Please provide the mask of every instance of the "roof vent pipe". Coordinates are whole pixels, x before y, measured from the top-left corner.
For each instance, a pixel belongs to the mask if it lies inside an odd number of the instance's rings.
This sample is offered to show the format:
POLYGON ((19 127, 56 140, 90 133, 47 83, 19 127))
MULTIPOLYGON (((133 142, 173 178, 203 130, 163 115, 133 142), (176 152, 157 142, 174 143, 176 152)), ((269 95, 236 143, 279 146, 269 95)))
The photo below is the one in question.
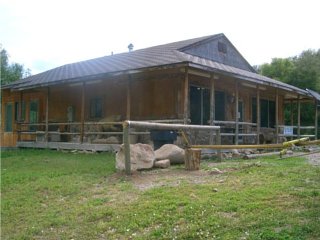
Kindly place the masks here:
POLYGON ((128 46, 129 52, 131 52, 132 51, 134 47, 132 43, 131 42, 128 46))

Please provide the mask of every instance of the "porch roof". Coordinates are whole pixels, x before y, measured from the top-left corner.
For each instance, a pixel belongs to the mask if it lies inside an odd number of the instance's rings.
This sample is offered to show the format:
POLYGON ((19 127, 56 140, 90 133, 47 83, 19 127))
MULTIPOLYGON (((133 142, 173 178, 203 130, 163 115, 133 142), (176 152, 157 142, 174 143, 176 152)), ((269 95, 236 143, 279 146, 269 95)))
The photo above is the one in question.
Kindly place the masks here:
POLYGON ((189 54, 181 51, 188 46, 224 36, 223 34, 217 34, 208 36, 161 45, 129 52, 112 55, 64 65, 29 77, 28 77, 2 87, 13 90, 21 90, 70 82, 83 81, 88 81, 110 75, 117 74, 126 74, 146 70, 152 68, 166 68, 181 64, 185 66, 190 66, 208 71, 232 76, 242 80, 280 88, 289 91, 304 95, 309 97, 311 95, 307 91, 279 81, 260 75, 253 71, 248 71, 221 63, 189 54))
POLYGON ((312 96, 318 101, 320 101, 320 94, 312 90, 308 89, 306 89, 308 93, 309 92, 311 96, 312 96))

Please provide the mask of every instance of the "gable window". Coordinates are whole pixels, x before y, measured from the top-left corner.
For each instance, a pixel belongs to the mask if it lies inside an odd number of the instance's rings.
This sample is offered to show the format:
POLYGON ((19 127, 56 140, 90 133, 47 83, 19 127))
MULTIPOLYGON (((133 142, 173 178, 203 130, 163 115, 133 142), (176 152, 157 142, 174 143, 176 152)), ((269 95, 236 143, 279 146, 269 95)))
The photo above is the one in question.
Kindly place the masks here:
POLYGON ((7 103, 5 106, 5 132, 12 132, 13 128, 13 122, 12 124, 13 116, 13 103, 7 103))
MULTIPOLYGON (((274 128, 275 124, 275 117, 276 119, 275 112, 275 101, 268 100, 264 99, 261 99, 260 102, 260 126, 263 127, 270 128, 274 128)), ((252 98, 252 121, 253 123, 257 123, 257 111, 256 98, 252 98)))
POLYGON ((218 44, 218 51, 221 53, 226 54, 227 52, 227 45, 224 43, 219 41, 218 44))
POLYGON ((103 102, 101 97, 97 98, 94 98, 90 100, 90 118, 102 118, 103 114, 103 102))

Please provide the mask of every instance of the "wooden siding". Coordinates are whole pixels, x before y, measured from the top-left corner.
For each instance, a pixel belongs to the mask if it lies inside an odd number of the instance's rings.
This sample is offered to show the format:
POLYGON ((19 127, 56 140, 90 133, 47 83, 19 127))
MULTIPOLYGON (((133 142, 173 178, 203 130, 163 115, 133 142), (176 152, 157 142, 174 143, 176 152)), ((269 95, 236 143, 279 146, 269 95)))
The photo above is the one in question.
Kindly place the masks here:
POLYGON ((201 44, 193 46, 184 50, 183 51, 189 54, 207 59, 208 59, 221 63, 248 71, 252 72, 253 70, 251 66, 248 63, 237 50, 224 35, 219 38, 213 39, 209 42, 205 42, 201 44), (219 43, 223 44, 226 48, 226 53, 220 52, 218 48, 219 43))
MULTIPOLYGON (((2 106, 6 105, 7 103, 11 103, 20 102, 22 96, 22 101, 24 101, 26 109, 25 108, 26 113, 25 118, 23 122, 29 122, 30 101, 34 100, 38 100, 39 104, 39 122, 44 121, 45 117, 43 113, 44 113, 44 96, 43 91, 39 90, 40 91, 30 91, 24 92, 21 96, 21 92, 12 92, 9 90, 2 90, 2 106)), ((18 136, 16 130, 17 132, 17 122, 14 118, 15 112, 15 108, 13 108, 13 116, 12 120, 13 130, 12 132, 5 132, 5 109, 2 107, 1 119, 1 133, 0 137, 1 143, 1 147, 15 147, 17 140, 18 136)), ((29 137, 23 139, 26 140, 31 140, 31 138, 29 137)))
POLYGON ((163 79, 152 79, 147 81, 143 80, 137 80, 132 82, 131 87, 131 109, 132 107, 131 115, 132 119, 169 119, 178 118, 182 110, 181 106, 178 101, 181 95, 181 80, 179 79, 161 78, 163 79))

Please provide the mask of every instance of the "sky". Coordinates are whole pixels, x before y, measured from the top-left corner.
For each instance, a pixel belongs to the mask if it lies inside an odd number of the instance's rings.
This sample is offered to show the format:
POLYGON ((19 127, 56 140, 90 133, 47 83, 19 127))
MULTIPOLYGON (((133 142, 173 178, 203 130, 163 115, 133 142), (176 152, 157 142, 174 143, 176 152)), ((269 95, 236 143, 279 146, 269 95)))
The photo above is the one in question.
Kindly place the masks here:
POLYGON ((308 49, 320 49, 320 0, 314 0, 187 0, 62 0, 0 0, 0 45, 10 54, 10 61, 19 63, 30 69, 33 75, 65 64, 94 58, 128 51, 127 46, 132 43, 135 50, 166 43, 220 33, 224 33, 251 65, 258 65, 271 62, 272 58, 283 58, 295 56, 308 49))

